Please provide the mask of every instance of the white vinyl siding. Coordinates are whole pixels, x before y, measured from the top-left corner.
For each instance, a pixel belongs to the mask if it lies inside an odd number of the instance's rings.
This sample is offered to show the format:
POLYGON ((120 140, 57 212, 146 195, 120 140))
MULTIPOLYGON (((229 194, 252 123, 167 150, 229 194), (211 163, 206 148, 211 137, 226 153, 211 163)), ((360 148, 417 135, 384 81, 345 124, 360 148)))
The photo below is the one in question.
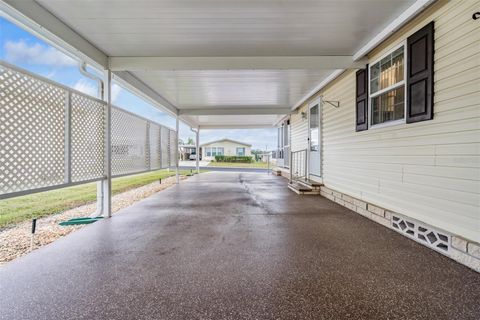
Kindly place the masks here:
MULTIPOLYGON (((323 179, 325 186, 411 217, 480 243, 480 34, 477 23, 472 20, 471 15, 480 5, 480 0, 442 2, 434 5, 373 52, 369 59, 373 61, 379 58, 429 22, 435 20, 435 80, 434 120, 355 132, 355 71, 346 72, 320 93, 329 99, 340 100, 340 109, 324 105, 322 114, 323 168, 323 179)), ((298 146, 307 134, 306 122, 297 121, 292 127, 292 141, 298 146)))
POLYGON ((308 120, 302 117, 302 112, 304 112, 306 117, 307 108, 304 106, 295 113, 291 115, 290 122, 291 146, 291 151, 297 151, 307 149, 308 145, 308 120))

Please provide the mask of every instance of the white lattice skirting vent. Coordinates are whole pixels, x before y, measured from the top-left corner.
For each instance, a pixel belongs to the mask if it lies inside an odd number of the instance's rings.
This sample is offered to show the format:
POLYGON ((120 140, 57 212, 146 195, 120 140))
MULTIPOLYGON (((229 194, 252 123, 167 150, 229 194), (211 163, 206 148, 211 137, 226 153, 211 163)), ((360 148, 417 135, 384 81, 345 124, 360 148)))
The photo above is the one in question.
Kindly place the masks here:
POLYGON ((448 254, 450 250, 450 236, 442 232, 440 232, 427 225, 424 225, 416 221, 396 215, 392 215, 392 227, 398 231, 417 241, 442 253, 448 254))

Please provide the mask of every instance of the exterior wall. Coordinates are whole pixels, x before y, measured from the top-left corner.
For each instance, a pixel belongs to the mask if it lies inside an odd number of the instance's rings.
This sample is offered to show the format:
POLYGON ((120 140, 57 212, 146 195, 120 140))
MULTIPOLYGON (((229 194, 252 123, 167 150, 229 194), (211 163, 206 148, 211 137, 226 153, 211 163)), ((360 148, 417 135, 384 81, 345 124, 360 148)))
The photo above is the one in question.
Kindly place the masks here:
POLYGON ((321 185, 320 194, 324 197, 329 199, 373 221, 398 232, 411 239, 429 247, 469 267, 480 273, 480 244, 472 242, 457 236, 449 236, 441 231, 402 215, 384 208, 379 207, 337 191, 331 189, 321 185), (405 223, 406 228, 402 230, 402 223, 405 223), (424 229, 420 230, 415 228, 420 226, 424 229))
MULTIPOLYGON (((369 57, 370 62, 375 60, 431 21, 435 20, 435 85, 434 120, 377 128, 355 133, 355 71, 347 71, 319 93, 327 100, 340 100, 340 109, 325 104, 322 109, 323 181, 326 187, 369 203, 404 215, 475 242, 480 242, 480 34, 477 21, 472 20, 471 15, 480 5, 480 0, 470 1, 439 1, 373 51, 369 57)), ((307 133, 306 124, 299 114, 292 115, 292 150, 305 149, 307 133)), ((308 101, 300 110, 305 110, 308 101)))
POLYGON ((305 105, 298 109, 297 108, 297 112, 292 114, 290 118, 291 132, 290 131, 291 137, 291 151, 297 151, 307 149, 308 145, 308 121, 306 117, 305 120, 302 116, 302 112, 307 112, 307 105, 305 105))
POLYGON ((202 160, 212 160, 216 159, 213 156, 209 157, 206 154, 206 148, 213 147, 223 147, 224 149, 224 155, 229 156, 235 156, 236 154, 236 148, 239 147, 245 148, 245 156, 251 156, 251 147, 247 145, 244 145, 236 143, 229 141, 218 141, 220 142, 215 142, 215 143, 202 145, 202 160))

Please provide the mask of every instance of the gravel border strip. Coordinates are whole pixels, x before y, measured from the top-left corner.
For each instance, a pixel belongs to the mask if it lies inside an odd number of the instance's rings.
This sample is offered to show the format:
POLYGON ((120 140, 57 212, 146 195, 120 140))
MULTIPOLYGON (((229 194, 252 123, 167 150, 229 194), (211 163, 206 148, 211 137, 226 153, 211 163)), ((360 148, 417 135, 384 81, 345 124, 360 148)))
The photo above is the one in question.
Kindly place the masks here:
MULTIPOLYGON (((37 224, 33 247, 34 250, 52 242, 64 236, 85 226, 86 225, 68 226, 64 227, 58 225, 59 222, 71 219, 77 217, 89 217, 96 209, 96 202, 85 205, 56 214, 37 219, 37 224)), ((30 252, 31 234, 31 219, 20 223, 12 227, 0 231, 0 266, 14 259, 24 255, 30 252)), ((175 184, 177 177, 169 177, 162 180, 161 184, 156 182, 118 194, 112 197, 112 212, 114 213, 157 192, 161 191, 175 184)), ((188 177, 180 176, 182 181, 188 177)))

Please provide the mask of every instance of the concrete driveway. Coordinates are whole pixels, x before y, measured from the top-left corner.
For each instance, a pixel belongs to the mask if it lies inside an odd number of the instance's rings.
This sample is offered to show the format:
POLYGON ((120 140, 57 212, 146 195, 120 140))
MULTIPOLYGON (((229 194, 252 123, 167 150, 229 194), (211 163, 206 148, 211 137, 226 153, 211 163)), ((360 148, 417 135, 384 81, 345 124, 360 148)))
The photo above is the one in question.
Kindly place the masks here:
POLYGON ((480 319, 480 275, 453 261, 320 196, 299 196, 288 190, 284 178, 264 174, 208 172, 194 177, 121 211, 112 218, 95 223, 0 268, 0 319, 301 319, 480 319))

